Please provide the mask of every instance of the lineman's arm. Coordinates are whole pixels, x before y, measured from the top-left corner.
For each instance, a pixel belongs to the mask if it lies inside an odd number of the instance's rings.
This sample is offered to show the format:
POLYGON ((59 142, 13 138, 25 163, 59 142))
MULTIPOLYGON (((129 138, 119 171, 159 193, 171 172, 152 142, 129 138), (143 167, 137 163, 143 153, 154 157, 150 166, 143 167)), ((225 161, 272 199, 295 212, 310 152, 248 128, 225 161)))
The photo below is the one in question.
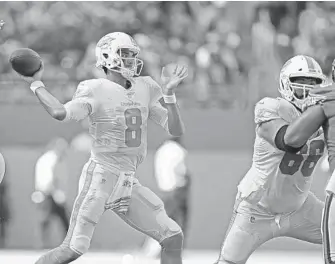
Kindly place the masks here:
POLYGON ((291 123, 288 127, 285 134, 285 142, 293 147, 302 147, 313 134, 318 131, 318 130, 322 125, 325 122, 326 118, 324 111, 321 105, 316 105, 311 107, 304 111, 302 115, 291 123))
POLYGON ((298 152, 306 143, 309 138, 318 130, 324 121, 325 117, 322 108, 317 105, 309 108, 299 117, 291 123, 289 123, 280 117, 278 104, 272 99, 266 99, 265 103, 261 101, 256 105, 255 112, 256 131, 258 135, 266 140, 271 144, 277 148, 284 151, 294 153, 298 152))

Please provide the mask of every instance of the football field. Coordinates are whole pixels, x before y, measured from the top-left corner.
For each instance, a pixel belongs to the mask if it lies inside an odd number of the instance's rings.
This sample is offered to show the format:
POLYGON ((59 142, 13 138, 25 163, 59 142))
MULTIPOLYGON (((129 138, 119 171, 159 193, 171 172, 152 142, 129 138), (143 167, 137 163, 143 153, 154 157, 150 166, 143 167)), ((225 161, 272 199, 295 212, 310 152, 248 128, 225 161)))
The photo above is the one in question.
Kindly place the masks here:
MULTIPOLYGON (((249 260, 247 264, 300 264, 323 264, 322 253, 318 251, 271 251, 265 250, 256 252, 249 260)), ((81 264, 159 264, 159 260, 150 259, 143 257, 120 252, 115 253, 107 252, 91 252, 72 263, 81 264)), ((0 264, 33 264, 42 252, 26 251, 20 251, 15 250, 11 251, 0 251, 0 264)), ((215 261, 217 256, 217 252, 211 251, 186 251, 184 255, 184 264, 213 264, 215 261)))

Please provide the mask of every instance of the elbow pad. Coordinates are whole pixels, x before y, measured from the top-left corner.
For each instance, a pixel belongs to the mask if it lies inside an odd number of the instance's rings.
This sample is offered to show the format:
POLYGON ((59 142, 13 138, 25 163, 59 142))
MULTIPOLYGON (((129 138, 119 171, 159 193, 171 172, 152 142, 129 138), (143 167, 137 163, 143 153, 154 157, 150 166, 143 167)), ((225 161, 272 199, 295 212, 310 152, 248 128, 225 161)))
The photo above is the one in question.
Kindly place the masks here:
POLYGON ((278 131, 275 138, 275 144, 277 148, 283 151, 291 153, 295 153, 299 152, 302 148, 304 146, 302 146, 298 148, 292 147, 286 144, 284 139, 288 125, 283 125, 278 131))

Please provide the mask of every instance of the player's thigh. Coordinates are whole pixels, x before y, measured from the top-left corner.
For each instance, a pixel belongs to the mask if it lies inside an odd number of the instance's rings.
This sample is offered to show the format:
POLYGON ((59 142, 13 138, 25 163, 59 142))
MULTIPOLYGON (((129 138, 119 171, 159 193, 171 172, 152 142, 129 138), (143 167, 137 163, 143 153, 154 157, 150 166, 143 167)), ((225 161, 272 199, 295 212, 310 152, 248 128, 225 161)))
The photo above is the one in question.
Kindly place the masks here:
POLYGON ((291 215, 289 219, 290 223, 289 229, 285 235, 291 237, 305 241, 318 244, 322 244, 322 235, 321 231, 322 223, 322 212, 324 207, 324 203, 320 200, 312 193, 310 193, 307 199, 301 208, 291 215))
POLYGON ((266 219, 262 219, 256 216, 234 212, 229 227, 227 231, 226 236, 222 245, 220 255, 220 260, 229 261, 233 263, 240 264, 246 263, 247 260, 252 253, 261 245, 273 237, 270 220, 266 219))
POLYGON ((116 181, 116 177, 104 169, 93 161, 89 161, 85 166, 82 172, 79 187, 79 191, 74 203, 71 215, 69 228, 63 244, 67 246, 79 253, 85 253, 89 247, 90 243, 95 227, 105 210, 105 205, 107 200, 116 181))
POLYGON ((134 228, 149 236, 153 238, 159 242, 162 242, 165 238, 170 237, 181 232, 179 225, 174 221, 166 214, 162 200, 153 192, 150 189, 139 184, 134 184, 133 189, 131 201, 128 211, 125 215, 120 214, 119 216, 127 223, 134 228))

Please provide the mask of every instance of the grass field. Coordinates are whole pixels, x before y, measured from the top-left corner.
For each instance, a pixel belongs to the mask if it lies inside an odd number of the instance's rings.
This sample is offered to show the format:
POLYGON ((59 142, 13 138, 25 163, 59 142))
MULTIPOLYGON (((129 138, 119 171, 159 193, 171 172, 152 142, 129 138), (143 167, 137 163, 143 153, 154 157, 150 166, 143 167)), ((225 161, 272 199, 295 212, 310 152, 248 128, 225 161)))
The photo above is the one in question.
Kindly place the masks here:
MULTIPOLYGON (((250 258, 247 264, 319 264, 323 264, 322 256, 322 252, 316 251, 269 251, 258 251, 250 258)), ((116 253, 104 252, 91 252, 74 262, 77 264, 159 264, 159 260, 149 259, 142 256, 133 256, 129 254, 120 252, 116 253)), ((0 264, 33 264, 42 252, 28 251, 20 251, 15 250, 11 251, 0 251, 0 264)), ((217 252, 211 251, 186 251, 184 255, 184 264, 213 264, 217 257, 217 252)))

